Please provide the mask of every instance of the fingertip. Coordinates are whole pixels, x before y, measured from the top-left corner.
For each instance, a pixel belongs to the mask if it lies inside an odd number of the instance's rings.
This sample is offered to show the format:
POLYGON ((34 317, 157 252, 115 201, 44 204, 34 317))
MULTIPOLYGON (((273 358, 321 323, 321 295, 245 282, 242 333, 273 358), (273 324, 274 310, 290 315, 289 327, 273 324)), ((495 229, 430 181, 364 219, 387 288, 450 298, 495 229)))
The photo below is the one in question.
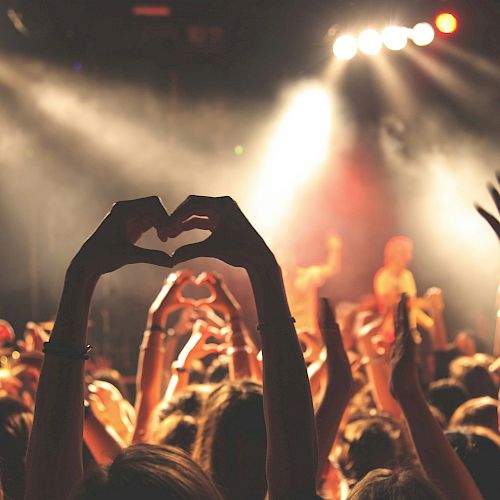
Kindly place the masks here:
POLYGON ((158 237, 162 242, 166 242, 168 239, 168 230, 165 228, 161 228, 163 229, 157 229, 157 233, 158 237))

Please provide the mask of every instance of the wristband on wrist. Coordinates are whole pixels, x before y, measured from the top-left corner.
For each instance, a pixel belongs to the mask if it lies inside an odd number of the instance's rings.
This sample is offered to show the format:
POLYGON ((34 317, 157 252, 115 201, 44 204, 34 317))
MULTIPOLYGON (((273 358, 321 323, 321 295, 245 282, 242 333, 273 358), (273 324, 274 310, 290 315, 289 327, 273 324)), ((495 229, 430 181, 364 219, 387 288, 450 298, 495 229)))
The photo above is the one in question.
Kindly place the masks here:
POLYGON ((262 322, 257 325, 257 331, 261 332, 264 330, 274 329, 282 327, 287 327, 294 324, 296 321, 294 317, 290 316, 291 317, 278 319, 272 321, 266 322, 262 322))
POLYGON ((89 353, 93 347, 90 344, 83 347, 84 348, 79 349, 71 346, 48 341, 43 344, 43 353, 74 360, 89 360, 89 353))
POLYGON ((188 372, 188 368, 187 368, 177 361, 174 361, 171 366, 174 371, 179 374, 182 373, 186 373, 188 372))

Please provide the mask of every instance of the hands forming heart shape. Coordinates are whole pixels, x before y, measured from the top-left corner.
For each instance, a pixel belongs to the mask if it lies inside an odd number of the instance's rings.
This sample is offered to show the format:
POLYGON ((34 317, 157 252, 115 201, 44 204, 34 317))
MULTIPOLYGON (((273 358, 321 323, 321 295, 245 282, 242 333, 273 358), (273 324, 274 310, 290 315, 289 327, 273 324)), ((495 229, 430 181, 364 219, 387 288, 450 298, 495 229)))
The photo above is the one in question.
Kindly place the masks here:
POLYGON ((160 198, 154 196, 146 198, 117 202, 95 231, 84 244, 73 261, 91 274, 97 277, 131 263, 146 263, 169 267, 199 257, 212 257, 217 258, 231 265, 248 269, 257 266, 263 257, 275 259, 264 241, 248 221, 235 202, 229 197, 217 197, 189 196, 170 216, 160 198), (169 238, 174 238, 184 232, 194 229, 210 230, 211 235, 204 241, 183 246, 177 249, 172 256, 162 251, 142 248, 135 245, 141 236, 151 228, 155 228, 159 239, 164 242, 169 238))
POLYGON ((181 283, 176 293, 176 297, 179 303, 193 307, 195 309, 199 309, 204 306, 208 306, 216 300, 216 292, 211 284, 212 283, 207 273, 202 273, 197 276, 191 275, 181 283), (192 286, 193 286, 201 290, 204 297, 197 299, 185 295, 186 288, 192 286))

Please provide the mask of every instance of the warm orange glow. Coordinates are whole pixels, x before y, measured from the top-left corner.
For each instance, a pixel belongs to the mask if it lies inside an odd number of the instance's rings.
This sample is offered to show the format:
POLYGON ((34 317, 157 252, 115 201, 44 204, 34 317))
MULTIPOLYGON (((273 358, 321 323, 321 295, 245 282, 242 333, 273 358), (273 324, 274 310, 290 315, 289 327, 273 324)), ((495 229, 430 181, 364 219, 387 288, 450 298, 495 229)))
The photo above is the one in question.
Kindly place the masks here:
POLYGON ((435 24, 438 30, 442 33, 446 34, 450 34, 456 31, 457 27, 457 18, 451 13, 443 13, 438 15, 436 19, 435 24))
POLYGON ((156 6, 141 5, 137 6, 132 6, 132 13, 134 16, 145 17, 168 17, 171 13, 171 9, 167 6, 156 6))

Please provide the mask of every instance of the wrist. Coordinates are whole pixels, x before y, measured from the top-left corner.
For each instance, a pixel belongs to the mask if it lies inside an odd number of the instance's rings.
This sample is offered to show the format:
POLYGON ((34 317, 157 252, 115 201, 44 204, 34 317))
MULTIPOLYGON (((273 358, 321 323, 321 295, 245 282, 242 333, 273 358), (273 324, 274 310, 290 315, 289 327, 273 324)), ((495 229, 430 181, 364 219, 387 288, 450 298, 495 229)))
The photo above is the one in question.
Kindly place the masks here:
POLYGON ((408 379, 406 378, 401 378, 396 382, 395 380, 392 384, 393 390, 395 395, 397 399, 402 405, 414 403, 416 396, 421 395, 422 399, 424 395, 417 377, 415 376, 408 379))
POLYGON ((167 323, 168 315, 168 313, 164 312, 155 311, 154 313, 149 313, 148 315, 147 324, 147 328, 150 329, 153 325, 161 327, 164 330, 167 323))
POLYGON ((71 261, 67 269, 66 274, 66 280, 76 281, 80 282, 84 284, 91 283, 96 283, 102 274, 91 268, 93 267, 87 263, 85 259, 80 256, 78 253, 71 261))
POLYGON ((291 316, 287 301, 280 267, 274 258, 264 259, 260 266, 247 270, 255 296, 258 316, 261 323, 269 323, 282 320, 291 316))

